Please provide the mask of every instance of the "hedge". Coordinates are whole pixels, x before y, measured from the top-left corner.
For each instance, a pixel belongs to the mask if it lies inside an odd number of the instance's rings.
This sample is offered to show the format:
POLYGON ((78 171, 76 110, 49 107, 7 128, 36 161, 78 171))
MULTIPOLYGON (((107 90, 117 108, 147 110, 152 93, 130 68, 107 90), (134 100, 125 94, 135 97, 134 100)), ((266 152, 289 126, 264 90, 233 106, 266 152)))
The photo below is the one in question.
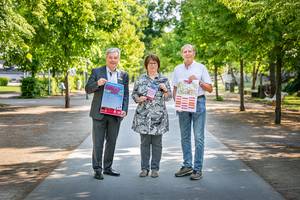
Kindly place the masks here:
POLYGON ((8 84, 9 78, 5 77, 0 77, 0 86, 7 86, 8 84))

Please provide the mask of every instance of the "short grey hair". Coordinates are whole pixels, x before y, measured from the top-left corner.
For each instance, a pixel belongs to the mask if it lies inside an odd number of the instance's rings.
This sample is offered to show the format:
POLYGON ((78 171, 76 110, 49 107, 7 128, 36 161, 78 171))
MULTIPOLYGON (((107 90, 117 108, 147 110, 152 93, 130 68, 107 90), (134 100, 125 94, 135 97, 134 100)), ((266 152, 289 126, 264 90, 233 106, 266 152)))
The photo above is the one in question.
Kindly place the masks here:
POLYGON ((191 48, 196 54, 196 50, 194 46, 190 44, 187 44, 183 45, 181 49, 181 54, 185 48, 191 48))
POLYGON ((114 48, 108 48, 106 51, 106 56, 109 54, 114 53, 118 53, 118 54, 120 58, 121 52, 119 48, 112 47, 114 48))

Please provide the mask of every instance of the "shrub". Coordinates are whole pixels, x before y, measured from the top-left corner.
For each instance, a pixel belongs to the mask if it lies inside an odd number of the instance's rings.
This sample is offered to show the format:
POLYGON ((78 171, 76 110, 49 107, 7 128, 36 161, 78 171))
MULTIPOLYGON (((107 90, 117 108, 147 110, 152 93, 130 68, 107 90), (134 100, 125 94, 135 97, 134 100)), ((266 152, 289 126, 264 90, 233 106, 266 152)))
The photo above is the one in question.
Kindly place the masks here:
POLYGON ((42 85, 39 80, 33 77, 29 77, 22 79, 21 84, 22 82, 21 88, 21 92, 23 97, 29 98, 33 98, 41 96, 42 92, 42 85))
POLYGON ((61 91, 58 86, 59 82, 61 82, 59 79, 51 77, 51 94, 53 95, 57 95, 61 93, 61 91))
POLYGON ((41 91, 40 92, 40 96, 48 96, 48 78, 39 78, 38 81, 39 82, 41 89, 40 87, 41 91))
POLYGON ((9 78, 5 77, 0 77, 0 86, 7 86, 8 84, 9 78))
POLYGON ((222 96, 218 96, 218 97, 214 99, 217 101, 223 101, 224 100, 222 96))
POLYGON ((283 91, 288 93, 291 94, 292 94, 299 91, 300 89, 300 75, 297 75, 299 76, 295 78, 290 80, 284 88, 283 91))
MULTIPOLYGON (((63 82, 64 80, 61 78, 55 78, 51 77, 50 80, 50 95, 55 95, 61 94, 61 89, 59 87, 59 83, 63 82)), ((49 82, 48 78, 42 78, 38 79, 41 85, 41 96, 47 96, 49 95, 48 92, 48 86, 49 82)))

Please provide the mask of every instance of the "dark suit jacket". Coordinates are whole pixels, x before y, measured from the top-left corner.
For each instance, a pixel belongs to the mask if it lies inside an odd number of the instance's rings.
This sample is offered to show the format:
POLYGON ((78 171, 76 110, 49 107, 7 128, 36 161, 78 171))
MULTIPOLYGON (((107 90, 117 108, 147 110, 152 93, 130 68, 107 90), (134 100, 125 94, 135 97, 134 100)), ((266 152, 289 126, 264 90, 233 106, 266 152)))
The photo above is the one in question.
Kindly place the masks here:
MULTIPOLYGON (((92 73, 85 87, 85 91, 89 94, 94 92, 94 95, 91 106, 90 115, 93 119, 101 120, 104 116, 103 114, 99 113, 100 107, 101 105, 104 88, 104 86, 99 86, 98 87, 97 82, 100 78, 104 78, 107 79, 107 73, 106 66, 101 66, 103 67, 96 68, 92 70, 92 73)), ((128 82, 129 82, 127 73, 119 70, 120 72, 118 75, 118 83, 124 85, 124 94, 122 110, 128 112, 129 94, 128 82)))

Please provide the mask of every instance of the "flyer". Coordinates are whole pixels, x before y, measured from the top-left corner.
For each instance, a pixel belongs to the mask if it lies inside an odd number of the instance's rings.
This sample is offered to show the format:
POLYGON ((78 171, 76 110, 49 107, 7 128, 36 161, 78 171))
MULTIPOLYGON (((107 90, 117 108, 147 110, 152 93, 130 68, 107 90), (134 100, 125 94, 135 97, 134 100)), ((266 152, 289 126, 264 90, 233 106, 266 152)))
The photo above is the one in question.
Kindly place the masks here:
POLYGON ((159 86, 159 85, 154 83, 150 85, 147 89, 147 93, 146 95, 147 99, 152 100, 153 100, 158 90, 159 86))
POLYGON ((124 85, 115 83, 107 82, 104 87, 103 95, 102 100, 101 108, 100 109, 100 113, 105 114, 117 116, 121 116, 122 112, 123 99, 124 95, 124 85))

